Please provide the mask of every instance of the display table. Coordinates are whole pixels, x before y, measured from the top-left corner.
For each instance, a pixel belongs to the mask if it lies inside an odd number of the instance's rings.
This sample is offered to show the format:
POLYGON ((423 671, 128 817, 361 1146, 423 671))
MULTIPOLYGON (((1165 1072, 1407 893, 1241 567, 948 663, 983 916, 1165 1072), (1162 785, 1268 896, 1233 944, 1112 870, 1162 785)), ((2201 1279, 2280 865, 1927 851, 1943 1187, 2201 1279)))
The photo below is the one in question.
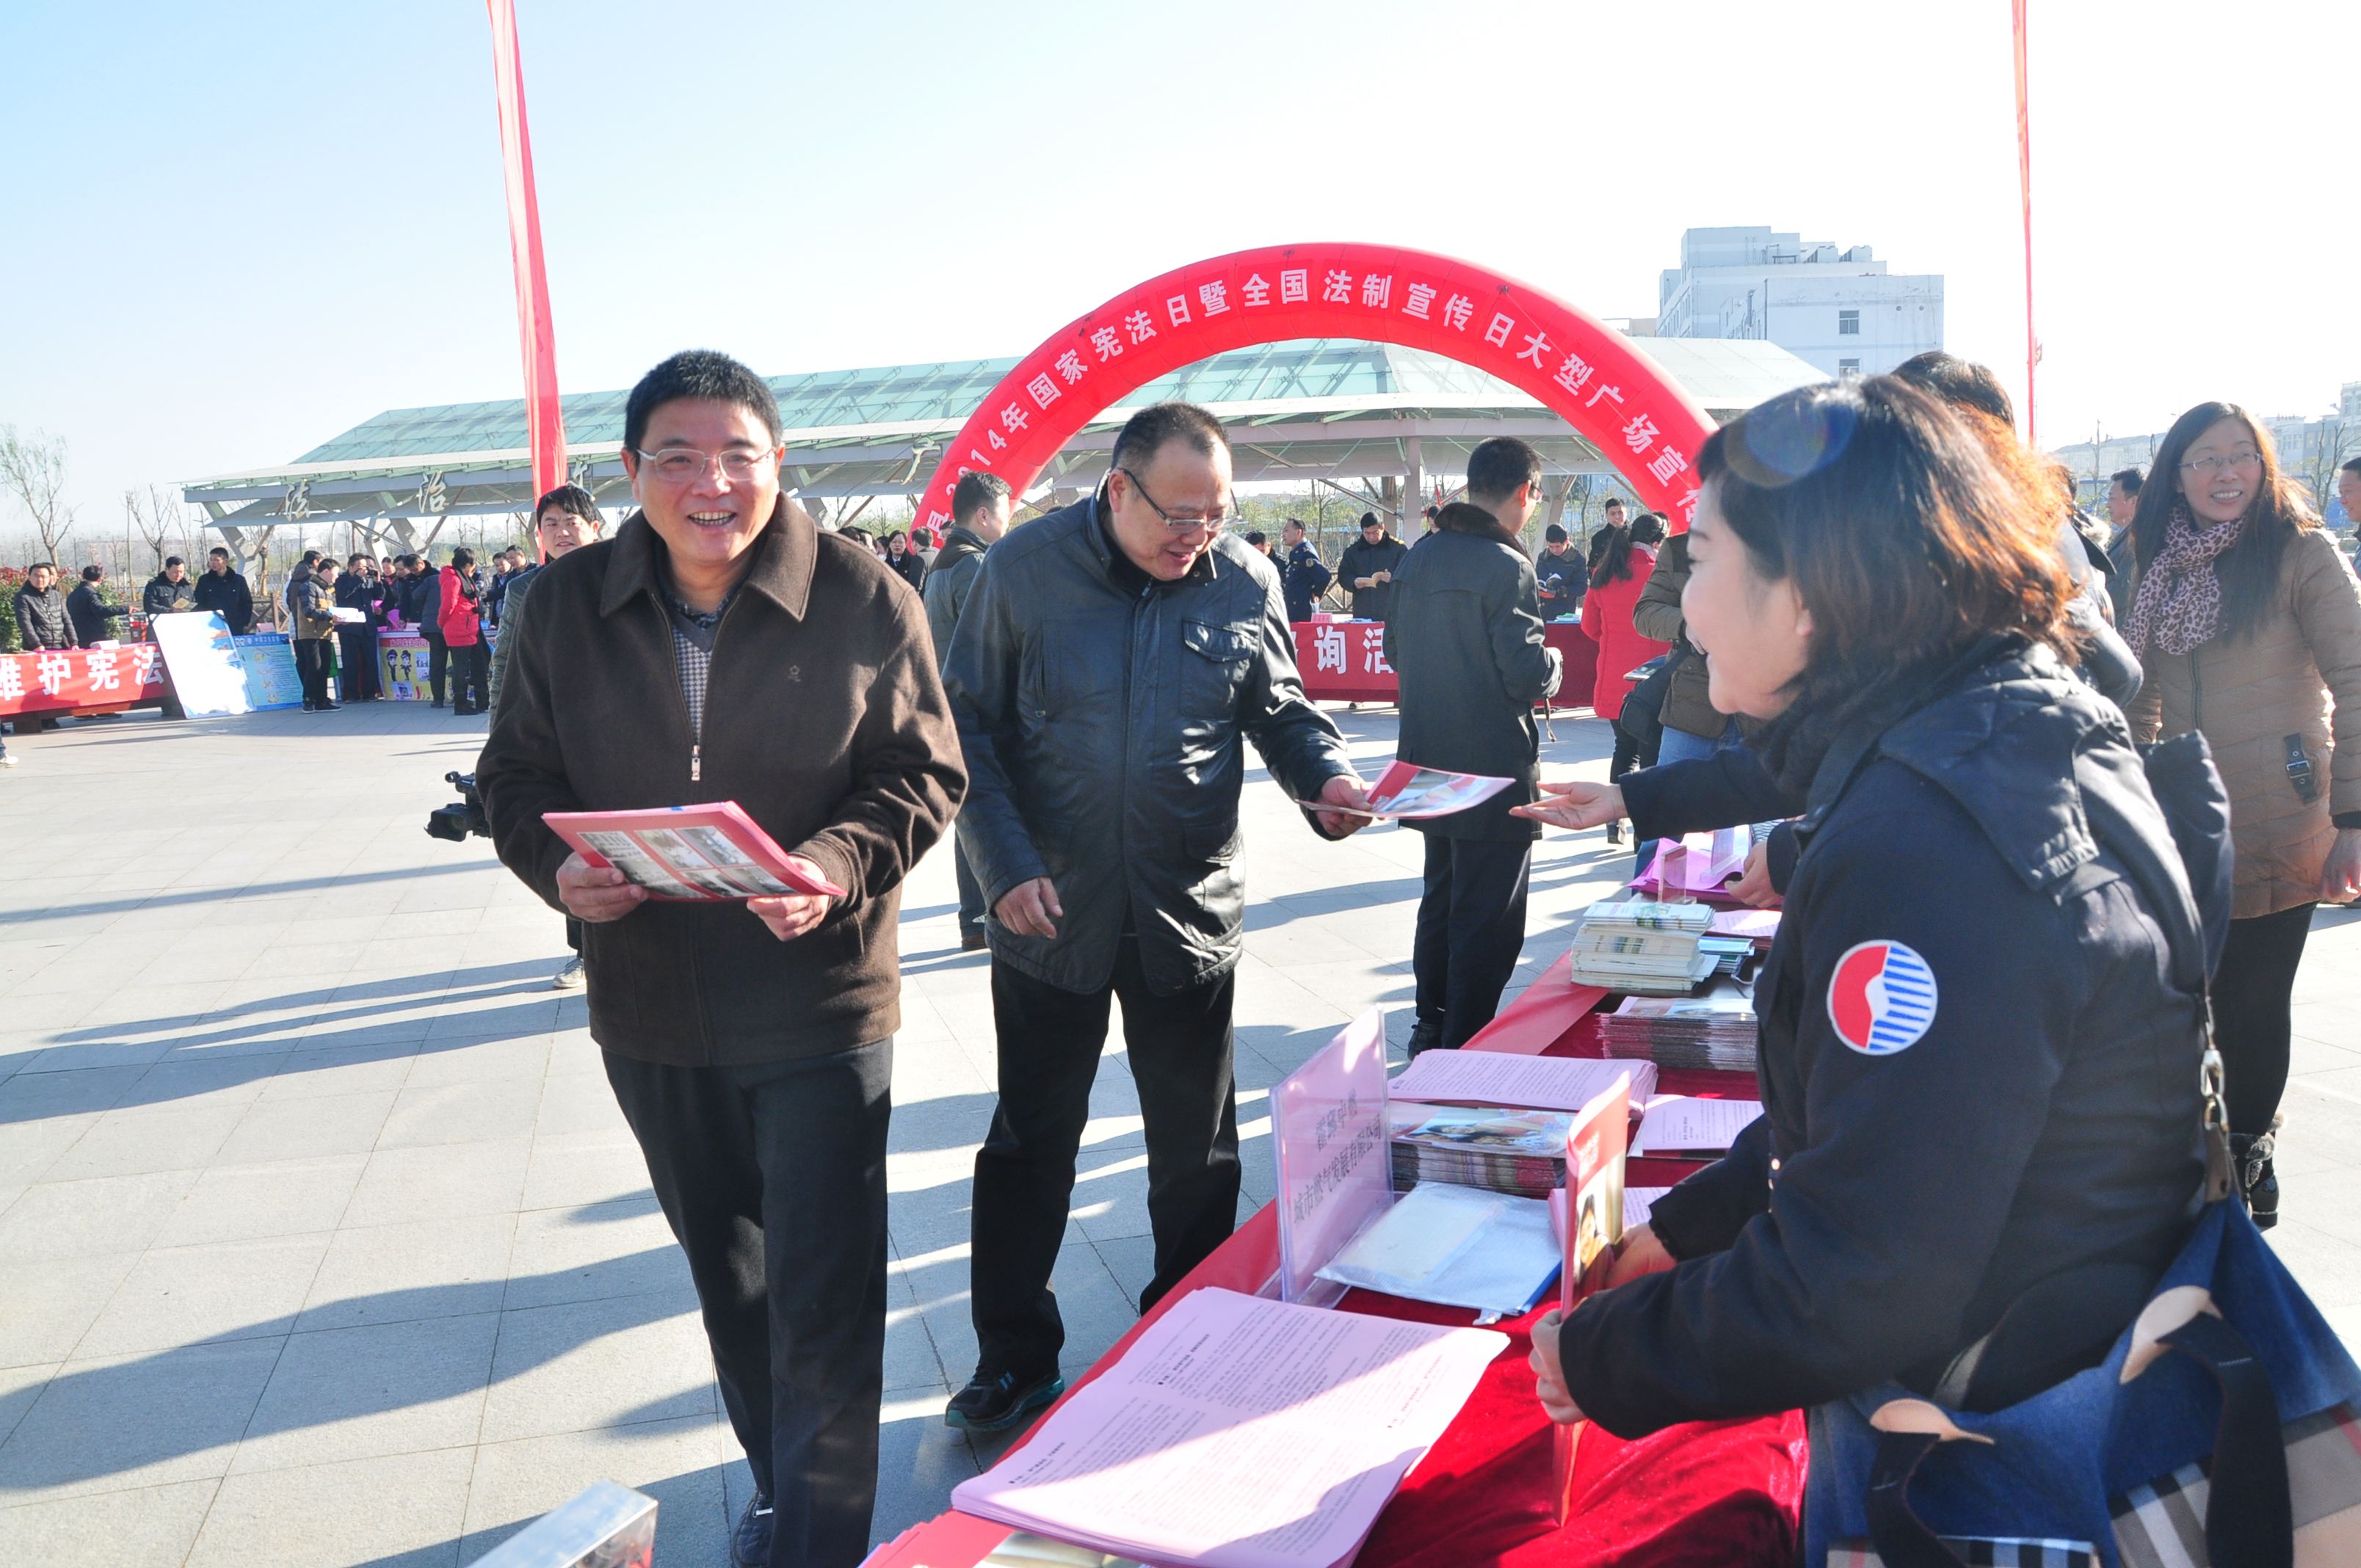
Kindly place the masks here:
MULTIPOLYGON (((1497 1325, 1510 1340, 1448 1429, 1389 1503, 1356 1561, 1356 1568, 1646 1568, 1703 1563, 1723 1568, 1781 1568, 1792 1562, 1806 1462, 1803 1415, 1676 1426, 1628 1443, 1592 1425, 1582 1430, 1567 1523, 1554 1524, 1551 1506, 1552 1428, 1532 1394, 1529 1330, 1546 1309, 1497 1325)), ((1602 1056, 1592 1014, 1606 993, 1569 981, 1569 960, 1562 958, 1466 1047, 1556 1055, 1602 1056)), ((1077 1387, 1113 1365, 1144 1329, 1185 1293, 1213 1286, 1255 1294, 1278 1269, 1277 1212, 1268 1204, 1074 1382, 1077 1387)), ((954 1511, 917 1526, 873 1552, 866 1568, 976 1568, 1008 1534, 1010 1527, 954 1511)), ((1468 1324, 1474 1313, 1354 1290, 1338 1309, 1439 1323, 1468 1324)), ((1742 1072, 1664 1071, 1658 1081, 1663 1092, 1754 1097, 1754 1078, 1742 1072)), ((1667 1185, 1697 1167, 1688 1161, 1633 1160, 1628 1169, 1632 1186, 1667 1185)))
MULTIPOLYGON (((1293 625, 1297 662, 1306 694, 1314 700, 1392 704, 1399 699, 1399 680, 1383 655, 1383 622, 1362 620, 1301 621, 1293 625)), ((1595 681, 1598 644, 1584 634, 1577 621, 1551 621, 1544 624, 1545 642, 1561 652, 1565 667, 1558 696, 1550 706, 1560 710, 1586 707, 1595 681)))

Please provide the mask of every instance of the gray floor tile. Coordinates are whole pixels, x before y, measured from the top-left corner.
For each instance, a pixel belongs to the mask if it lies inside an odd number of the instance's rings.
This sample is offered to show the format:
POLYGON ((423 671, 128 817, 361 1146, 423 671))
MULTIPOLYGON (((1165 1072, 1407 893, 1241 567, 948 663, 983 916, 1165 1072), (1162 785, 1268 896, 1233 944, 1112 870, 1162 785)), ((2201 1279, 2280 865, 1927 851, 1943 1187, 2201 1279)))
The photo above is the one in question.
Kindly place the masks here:
POLYGON ((630 1129, 610 1087, 602 1075, 576 1074, 550 1078, 544 1089, 535 1126, 538 1136, 577 1136, 594 1134, 628 1135, 630 1129))
POLYGON ((598 1204, 528 1212, 519 1216, 503 1306, 512 1310, 655 1291, 675 1294, 693 1288, 686 1263, 652 1193, 598 1204))
POLYGON ((160 1351, 211 1341, 276 1337, 291 1330, 329 1244, 328 1235, 315 1234, 154 1250, 143 1255, 75 1349, 80 1357, 160 1351))
MULTIPOLYGON (((21 1185, 42 1179, 100 1119, 102 1113, 93 1112, 12 1124, 0 1130, 0 1182, 21 1185)), ((15 1082, 29 1075, 21 1071, 8 1081, 15 1082)), ((36 1078, 49 1075, 29 1074, 36 1078)))
POLYGON ((46 1173, 46 1179, 59 1181, 158 1171, 197 1169, 210 1162, 247 1111, 244 1105, 210 1105, 186 1109, 160 1108, 106 1112, 46 1173))
POLYGON ((0 1363, 17 1365, 60 1360, 71 1354, 138 1260, 136 1254, 116 1254, 45 1261, 18 1261, 0 1269, 0 1363))
POLYGON ((532 1151, 529 1140, 520 1138, 500 1142, 399 1148, 379 1147, 370 1157, 343 1222, 348 1227, 363 1227, 434 1218, 452 1218, 486 1213, 512 1213, 518 1207, 532 1151))
POLYGON ((725 1513, 721 1444, 712 1418, 700 1416, 486 1444, 478 1451, 460 1561, 469 1563, 583 1488, 588 1478, 610 1479, 655 1498, 659 1506, 655 1563, 719 1565, 728 1563, 728 1530, 734 1518, 725 1513))
POLYGON ((0 1367, 0 1442, 5 1442, 57 1370, 60 1363, 41 1363, 28 1365, 0 1367))
POLYGON ((366 1155, 373 1149, 400 1091, 381 1091, 308 1099, 259 1102, 251 1106, 215 1157, 222 1163, 248 1164, 344 1155, 366 1155))
POLYGON ((218 1482, 211 1478, 149 1487, 117 1494, 98 1504, 83 1498, 62 1498, 9 1508, 0 1502, 0 1539, 5 1539, 12 1558, 25 1563, 105 1563, 110 1568, 181 1568, 217 1492, 218 1482))
POLYGON ((224 1475, 280 1352, 280 1341, 269 1339, 188 1346, 159 1354, 77 1361, 60 1369, 0 1450, 0 1501, 32 1501, 49 1497, 131 1489, 224 1475))
POLYGON ((407 1042, 299 1050, 281 1059, 274 1075, 264 1083, 259 1098, 265 1102, 401 1090, 409 1076, 415 1054, 415 1046, 407 1042))
POLYGON ((289 1339, 230 1467, 231 1475, 473 1444, 478 1437, 499 1314, 488 1313, 296 1333, 289 1339))
POLYGON ((188 1563, 189 1568, 320 1568, 332 1564, 367 1564, 368 1568, 456 1568, 475 1451, 457 1448, 236 1475, 223 1482, 188 1563))
POLYGON ((499 1141, 526 1137, 533 1134, 543 1085, 534 1080, 444 1085, 402 1089, 378 1143, 381 1149, 499 1141))
POLYGON ((509 1270, 515 1216, 493 1213, 339 1230, 330 1242, 303 1304, 300 1327, 307 1331, 495 1311, 500 1307, 509 1270))
POLYGON ((368 1157, 364 1153, 247 1165, 214 1165, 203 1172, 153 1239, 155 1245, 168 1247, 334 1231, 343 1214, 368 1157))
POLYGON ((711 1359, 692 1293, 634 1295, 503 1313, 481 1440, 490 1442, 715 1412, 711 1359))
POLYGON ((634 1138, 627 1131, 562 1135, 539 1134, 534 1139, 521 1202, 524 1210, 587 1206, 651 1192, 645 1160, 634 1138))
POLYGON ((406 1084, 411 1088, 508 1080, 539 1081, 546 1074, 550 1047, 546 1036, 482 1040, 456 1046, 440 1046, 430 1034, 429 1041, 423 1047, 406 1084))
POLYGON ((138 1253, 153 1243, 203 1173, 196 1170, 171 1170, 73 1180, 51 1180, 29 1186, 0 1217, 0 1259, 9 1264, 119 1253, 138 1253))

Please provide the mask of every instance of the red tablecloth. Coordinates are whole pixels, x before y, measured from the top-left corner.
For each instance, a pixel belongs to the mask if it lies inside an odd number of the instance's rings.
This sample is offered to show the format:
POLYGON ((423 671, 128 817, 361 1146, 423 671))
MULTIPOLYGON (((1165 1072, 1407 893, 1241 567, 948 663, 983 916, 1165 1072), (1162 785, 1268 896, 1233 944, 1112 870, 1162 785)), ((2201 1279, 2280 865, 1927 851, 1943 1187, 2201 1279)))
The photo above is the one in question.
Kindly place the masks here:
MULTIPOLYGON (((1315 700, 1394 703, 1399 697, 1398 678, 1383 656, 1383 623, 1374 621, 1296 622, 1293 627, 1297 659, 1306 694, 1315 700)), ((1593 688, 1598 648, 1576 623, 1553 621, 1544 625, 1545 641, 1562 653, 1565 670, 1555 707, 1565 710, 1584 707, 1593 688)))
MULTIPOLYGON (((1356 1568, 1783 1568, 1792 1561, 1807 1458, 1802 1415, 1677 1426, 1631 1442, 1586 1426, 1576 1451, 1572 1512, 1564 1527, 1554 1524, 1550 1492, 1554 1448, 1550 1424, 1532 1395, 1528 1327, 1545 1310, 1499 1327, 1511 1337, 1456 1418, 1389 1502, 1356 1560, 1356 1568)), ((1591 1011, 1605 993, 1570 982, 1562 959, 1469 1046, 1555 1055, 1599 1055, 1591 1011)), ((1188 1291, 1213 1286, 1255 1293, 1278 1267, 1276 1212, 1267 1205, 1075 1382, 1077 1388, 1115 1363, 1145 1327, 1188 1291)), ((953 1511, 920 1525, 874 1552, 866 1568, 972 1568, 1007 1535, 1007 1527, 953 1511)), ((1343 1309, 1434 1322, 1467 1323, 1473 1313, 1355 1291, 1343 1309)), ((1752 1095, 1753 1080, 1745 1073, 1672 1072, 1659 1075, 1667 1092, 1752 1095)), ((1675 1161, 1639 1161, 1630 1170, 1634 1185, 1667 1185, 1696 1166, 1675 1161)))

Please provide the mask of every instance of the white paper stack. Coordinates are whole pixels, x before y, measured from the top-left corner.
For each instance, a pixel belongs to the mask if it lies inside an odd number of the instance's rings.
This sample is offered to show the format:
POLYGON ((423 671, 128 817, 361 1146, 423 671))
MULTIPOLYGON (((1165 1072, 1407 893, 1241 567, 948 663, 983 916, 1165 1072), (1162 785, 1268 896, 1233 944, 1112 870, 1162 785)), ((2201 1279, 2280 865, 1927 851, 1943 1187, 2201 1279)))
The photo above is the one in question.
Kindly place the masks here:
POLYGON ((1424 1051, 1388 1085, 1389 1101, 1576 1112, 1613 1086, 1618 1078, 1629 1079, 1631 1102, 1638 1104, 1654 1091, 1655 1073, 1653 1065, 1465 1049, 1424 1051))
POLYGON ((1653 994, 1684 994, 1712 974, 1717 957, 1700 949, 1700 940, 1707 933, 1714 912, 1708 905, 1636 900, 1606 901, 1589 907, 1570 948, 1572 977, 1577 981, 1621 992, 1653 994))
POLYGON ((1563 1253, 1551 1226, 1547 1201, 1433 1183, 1409 1192, 1318 1272, 1323 1279, 1418 1300, 1510 1314, 1528 1310, 1558 1277, 1563 1253))
POLYGON ((1631 1156, 1712 1159, 1726 1156, 1739 1134, 1762 1115, 1763 1104, 1753 1100, 1699 1098, 1670 1095, 1657 1097, 1646 1104, 1640 1127, 1630 1146, 1631 1156))
POLYGON ((1508 1339, 1486 1329, 1450 1329, 1268 1300, 1207 1288, 1176 1299, 1103 1375, 1080 1387, 998 1466, 955 1487, 953 1506, 974 1515, 1148 1562, 1221 1568, 1325 1568, 1351 1557, 1405 1475, 1440 1437, 1508 1339))

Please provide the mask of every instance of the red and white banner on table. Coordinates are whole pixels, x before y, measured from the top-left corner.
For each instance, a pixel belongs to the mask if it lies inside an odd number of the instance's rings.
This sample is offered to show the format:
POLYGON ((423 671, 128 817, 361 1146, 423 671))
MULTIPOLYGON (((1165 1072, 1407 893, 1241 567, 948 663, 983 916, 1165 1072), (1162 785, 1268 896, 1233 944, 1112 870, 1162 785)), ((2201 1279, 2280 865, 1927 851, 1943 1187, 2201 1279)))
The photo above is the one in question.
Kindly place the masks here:
POLYGON ((156 646, 143 643, 107 648, 0 654, 0 716, 124 707, 161 698, 167 690, 164 668, 156 646))
POLYGON ((530 139, 523 93, 513 0, 487 0, 492 37, 498 110, 522 354, 533 494, 538 497, 566 481, 566 443, 555 360, 553 320, 543 251, 530 139))
POLYGON ((1139 387, 1212 355, 1259 344, 1319 336, 1374 340, 1433 352, 1479 368, 1531 394, 1560 415, 1614 464, 1644 504, 1685 529, 1697 503, 1696 453, 1714 425, 1705 411, 1629 338, 1544 291, 1466 262, 1420 251, 1362 244, 1334 243, 1264 247, 1196 262, 1136 286, 1054 333, 1002 380, 950 444, 921 500, 919 516, 929 527, 948 526, 956 480, 970 470, 996 473, 1022 493, 1073 434, 1139 387))

